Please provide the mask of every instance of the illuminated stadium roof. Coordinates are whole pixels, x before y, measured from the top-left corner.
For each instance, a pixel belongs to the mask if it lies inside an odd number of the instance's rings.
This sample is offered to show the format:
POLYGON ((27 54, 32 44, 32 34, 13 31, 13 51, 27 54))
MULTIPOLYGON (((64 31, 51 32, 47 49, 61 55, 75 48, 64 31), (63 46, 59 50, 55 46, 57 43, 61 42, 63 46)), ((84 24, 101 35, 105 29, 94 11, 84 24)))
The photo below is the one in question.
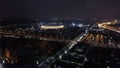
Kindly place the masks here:
POLYGON ((41 29, 60 29, 65 28, 63 27, 65 26, 60 23, 53 22, 51 23, 41 24, 41 29))

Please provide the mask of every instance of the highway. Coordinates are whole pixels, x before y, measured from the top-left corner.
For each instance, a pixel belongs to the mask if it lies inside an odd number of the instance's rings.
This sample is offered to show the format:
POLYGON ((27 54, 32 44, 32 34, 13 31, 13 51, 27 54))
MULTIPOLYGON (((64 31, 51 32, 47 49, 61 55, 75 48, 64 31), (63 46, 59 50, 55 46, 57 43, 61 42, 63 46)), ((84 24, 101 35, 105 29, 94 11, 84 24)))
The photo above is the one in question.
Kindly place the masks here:
POLYGON ((85 38, 87 34, 88 33, 84 32, 82 33, 72 41, 70 42, 64 47, 54 55, 55 56, 50 57, 44 61, 40 64, 39 63, 38 67, 43 68, 49 68, 50 65, 54 62, 56 61, 54 60, 61 59, 63 55, 71 50, 71 48, 73 48, 76 44, 82 40, 83 40, 84 36, 85 38), (48 62, 48 60, 49 60, 49 61, 48 62))
POLYGON ((110 30, 115 32, 120 33, 120 29, 118 29, 114 27, 108 26, 111 24, 116 24, 113 22, 104 22, 106 23, 101 23, 97 25, 101 28, 102 28, 110 30))
POLYGON ((48 41, 54 41, 67 42, 71 41, 72 40, 62 38, 58 38, 50 37, 45 37, 32 35, 28 35, 20 34, 12 33, 4 32, 0 32, 0 39, 3 35, 3 37, 14 38, 26 38, 30 39, 28 38, 35 39, 36 39, 48 41))

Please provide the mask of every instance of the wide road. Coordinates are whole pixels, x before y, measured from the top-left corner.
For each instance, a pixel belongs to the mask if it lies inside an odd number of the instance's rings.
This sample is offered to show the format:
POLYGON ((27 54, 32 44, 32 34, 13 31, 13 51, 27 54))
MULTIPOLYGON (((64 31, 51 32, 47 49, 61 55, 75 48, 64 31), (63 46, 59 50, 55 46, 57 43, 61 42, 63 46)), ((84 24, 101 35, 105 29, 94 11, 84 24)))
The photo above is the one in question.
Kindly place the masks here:
POLYGON ((16 38, 27 38, 36 39, 48 41, 54 41, 67 42, 71 41, 72 40, 62 38, 58 38, 50 37, 44 37, 40 36, 30 35, 19 34, 6 32, 0 32, 0 37, 3 36, 3 37, 16 38))
POLYGON ((85 32, 84 32, 82 33, 78 36, 72 41, 69 42, 68 45, 67 45, 64 47, 54 55, 55 56, 50 57, 44 61, 40 64, 39 63, 38 67, 43 68, 50 68, 50 65, 56 60, 61 58, 65 53, 66 52, 70 51, 72 47, 73 48, 77 43, 78 42, 82 41, 85 36, 86 38, 87 33, 85 32))
POLYGON ((102 28, 106 29, 117 32, 118 33, 120 33, 120 29, 118 29, 114 27, 108 26, 111 24, 116 24, 113 22, 104 22, 106 23, 101 23, 97 25, 101 28, 102 28))

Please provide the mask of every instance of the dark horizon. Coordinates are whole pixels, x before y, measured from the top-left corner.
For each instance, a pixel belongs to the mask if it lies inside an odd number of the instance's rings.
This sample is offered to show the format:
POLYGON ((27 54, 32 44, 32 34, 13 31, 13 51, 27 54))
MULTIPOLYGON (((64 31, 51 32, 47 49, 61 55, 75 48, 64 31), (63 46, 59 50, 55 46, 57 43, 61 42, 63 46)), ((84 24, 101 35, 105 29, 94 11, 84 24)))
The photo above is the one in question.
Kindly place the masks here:
POLYGON ((90 0, 92 1, 88 0, 51 0, 53 1, 49 0, 19 0, 21 1, 11 0, 3 1, 1 0, 0 5, 1 10, 0 11, 0 17, 9 17, 7 18, 14 17, 12 18, 19 17, 38 17, 40 16, 47 17, 45 16, 52 17, 50 16, 55 17, 81 17, 85 18, 90 17, 88 18, 95 17, 112 17, 119 18, 120 16, 120 7, 119 9, 120 5, 120 0, 90 0))

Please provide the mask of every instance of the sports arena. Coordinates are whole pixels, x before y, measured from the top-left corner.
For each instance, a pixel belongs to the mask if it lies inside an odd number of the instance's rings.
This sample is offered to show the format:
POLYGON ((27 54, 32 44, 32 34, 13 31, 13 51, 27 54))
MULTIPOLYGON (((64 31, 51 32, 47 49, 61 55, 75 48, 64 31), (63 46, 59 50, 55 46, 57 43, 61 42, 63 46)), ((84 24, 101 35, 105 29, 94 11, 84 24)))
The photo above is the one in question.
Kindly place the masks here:
POLYGON ((65 26, 61 23, 52 22, 48 23, 45 23, 40 25, 41 29, 63 29, 64 27, 65 26))

